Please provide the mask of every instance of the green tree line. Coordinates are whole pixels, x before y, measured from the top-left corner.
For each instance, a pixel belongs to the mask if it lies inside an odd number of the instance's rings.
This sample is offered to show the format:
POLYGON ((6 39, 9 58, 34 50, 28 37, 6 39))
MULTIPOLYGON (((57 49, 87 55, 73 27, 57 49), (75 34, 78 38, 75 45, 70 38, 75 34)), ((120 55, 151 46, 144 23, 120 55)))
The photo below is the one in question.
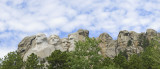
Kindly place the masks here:
MULTIPOLYGON (((134 54, 129 57, 129 60, 128 57, 126 54, 126 52, 127 51, 121 52, 113 59, 107 57, 103 57, 103 56, 99 54, 100 50, 100 49, 98 46, 100 40, 96 40, 95 38, 86 38, 86 41, 79 41, 75 43, 76 46, 75 51, 69 52, 62 52, 59 50, 54 51, 50 56, 44 59, 46 61, 39 60, 39 57, 33 53, 30 55, 26 61, 23 61, 21 57, 18 52, 11 52, 6 55, 3 59, 0 59, 0 69, 39 69, 160 69, 160 44, 159 42, 160 38, 156 38, 152 40, 148 43, 147 44, 145 43, 146 39, 142 43, 142 45, 146 45, 145 48, 144 52, 142 52, 139 54, 134 54), (144 43, 146 44, 143 44, 144 43)), ((129 44, 130 45, 131 41, 129 44)))

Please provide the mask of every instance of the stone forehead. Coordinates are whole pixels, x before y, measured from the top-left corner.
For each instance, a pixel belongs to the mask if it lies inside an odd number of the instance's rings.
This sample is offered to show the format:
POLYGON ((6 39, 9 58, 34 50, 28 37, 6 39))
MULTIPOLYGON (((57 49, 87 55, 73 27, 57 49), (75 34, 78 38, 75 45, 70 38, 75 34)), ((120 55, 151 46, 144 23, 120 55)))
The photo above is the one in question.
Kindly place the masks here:
POLYGON ((107 39, 105 40, 109 39, 112 39, 112 37, 107 33, 104 33, 100 34, 99 38, 102 39, 107 39))
POLYGON ((35 35, 37 36, 46 36, 46 35, 42 33, 38 33, 38 34, 35 35))
POLYGON ((49 39, 50 38, 59 38, 59 36, 55 35, 50 35, 49 39))
POLYGON ((68 41, 70 39, 66 38, 64 38, 60 40, 64 41, 68 41))

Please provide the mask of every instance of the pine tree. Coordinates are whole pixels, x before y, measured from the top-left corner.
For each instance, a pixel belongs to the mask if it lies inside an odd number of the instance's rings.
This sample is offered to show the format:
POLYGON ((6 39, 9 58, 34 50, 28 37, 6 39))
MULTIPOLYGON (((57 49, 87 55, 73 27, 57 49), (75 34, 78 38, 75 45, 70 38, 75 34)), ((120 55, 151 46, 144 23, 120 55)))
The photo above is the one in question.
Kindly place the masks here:
POLYGON ((128 63, 128 69, 144 69, 143 63, 141 58, 136 54, 135 54, 131 56, 129 62, 128 60, 129 65, 128 63))
POLYGON ((52 54, 48 57, 47 58, 49 64, 48 69, 66 69, 69 67, 65 64, 67 63, 68 56, 67 52, 62 52, 59 50, 54 50, 56 51, 52 52, 52 54))
POLYGON ((149 41, 146 37, 145 39, 144 37, 142 46, 144 49, 149 46, 149 41))
POLYGON ((160 42, 160 37, 156 37, 153 39, 152 40, 149 47, 148 46, 145 52, 144 51, 144 56, 148 56, 147 57, 143 57, 144 60, 144 58, 149 60, 146 61, 145 59, 144 62, 145 67, 151 68, 154 69, 160 69, 160 65, 159 67, 160 63, 160 45, 159 40, 160 42))
POLYGON ((79 41, 75 43, 76 47, 74 52, 72 52, 70 58, 70 62, 67 63, 70 64, 70 69, 96 69, 103 68, 102 63, 102 57, 99 53, 100 51, 100 47, 99 49, 98 44, 100 41, 95 40, 97 39, 91 38, 86 38, 86 40, 84 41, 79 41))
POLYGON ((127 46, 131 46, 132 45, 132 41, 130 39, 127 44, 127 46))
POLYGON ((143 66, 142 64, 143 68, 144 69, 160 69, 160 65, 159 67, 160 61, 160 57, 159 59, 160 55, 159 52, 160 54, 160 43, 159 42, 160 38, 159 38, 155 37, 157 38, 152 39, 148 46, 145 48, 144 53, 143 51, 140 55, 140 57, 142 61, 143 66))
POLYGON ((23 65, 23 61, 20 55, 18 54, 20 53, 15 52, 11 52, 9 53, 5 56, 3 61, 2 64, 1 69, 21 69, 23 65))
POLYGON ((150 43, 146 36, 142 35, 140 35, 138 42, 140 43, 138 45, 143 47, 141 48, 145 48, 144 49, 149 46, 149 42, 150 43))
POLYGON ((27 61, 25 63, 25 69, 42 69, 42 65, 40 63, 38 59, 38 56, 33 53, 29 56, 28 55, 27 61))
POLYGON ((105 57, 107 58, 104 58, 102 65, 105 66, 109 66, 114 64, 112 59, 108 58, 110 57, 105 57))
POLYGON ((117 55, 119 56, 115 56, 115 58, 113 60, 116 65, 116 67, 122 67, 124 69, 128 69, 128 62, 125 56, 124 57, 121 53, 119 54, 117 55))
POLYGON ((120 54, 126 58, 127 59, 128 59, 128 55, 126 50, 122 51, 124 52, 120 51, 119 55, 120 54))
POLYGON ((101 69, 124 69, 120 67, 116 67, 115 65, 110 65, 104 68, 101 69))
POLYGON ((1 57, 0 60, 0 69, 1 69, 2 65, 2 63, 3 59, 1 57))
POLYGON ((144 68, 145 69, 152 69, 152 67, 154 63, 153 59, 150 58, 151 54, 152 56, 152 50, 151 52, 152 47, 150 46, 146 48, 145 51, 140 54, 140 58, 141 57, 144 68))

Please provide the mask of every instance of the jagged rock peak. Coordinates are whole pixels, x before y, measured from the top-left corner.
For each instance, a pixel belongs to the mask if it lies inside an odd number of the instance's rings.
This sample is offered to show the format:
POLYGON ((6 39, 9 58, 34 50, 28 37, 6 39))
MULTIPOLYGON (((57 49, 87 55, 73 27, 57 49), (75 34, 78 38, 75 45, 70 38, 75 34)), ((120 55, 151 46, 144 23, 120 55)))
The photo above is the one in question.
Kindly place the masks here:
POLYGON ((101 48, 101 54, 105 57, 111 57, 112 58, 116 55, 115 50, 116 44, 115 40, 113 40, 111 36, 107 33, 104 33, 100 34, 100 35, 97 39, 101 40, 101 43, 99 43, 99 47, 101 48))
POLYGON ((80 33, 78 34, 81 35, 85 37, 88 37, 89 35, 89 31, 87 30, 80 29, 76 32, 80 33))
POLYGON ((100 34, 101 35, 97 38, 99 39, 103 42, 107 42, 111 40, 113 40, 113 38, 107 33, 104 33, 100 34))
POLYGON ((152 29, 147 29, 146 34, 147 39, 152 40, 150 39, 155 38, 153 37, 159 35, 156 33, 158 32, 152 29))
POLYGON ((156 33, 158 32, 153 29, 148 29, 147 28, 146 33, 148 33, 153 32, 151 33, 156 33))

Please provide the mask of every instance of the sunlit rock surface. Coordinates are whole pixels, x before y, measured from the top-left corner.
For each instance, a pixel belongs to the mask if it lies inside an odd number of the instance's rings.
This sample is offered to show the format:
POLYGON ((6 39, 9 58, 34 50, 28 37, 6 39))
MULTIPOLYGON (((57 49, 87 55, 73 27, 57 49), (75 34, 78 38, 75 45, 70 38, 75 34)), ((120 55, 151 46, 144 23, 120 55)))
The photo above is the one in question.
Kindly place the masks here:
MULTIPOLYGON (((61 52, 68 51, 75 51, 75 42, 80 41, 85 41, 85 38, 88 37, 89 37, 89 31, 87 30, 79 29, 77 32, 69 34, 67 38, 59 38, 59 36, 57 35, 52 34, 48 37, 46 37, 46 35, 42 33, 36 35, 30 36, 25 37, 19 44, 18 46, 18 50, 17 50, 21 55, 22 56, 24 61, 27 59, 27 55, 28 57, 31 53, 35 53, 39 58, 44 58, 49 56, 53 51, 58 50, 63 51, 61 52)), ((101 51, 100 50, 102 56, 107 57, 114 58, 115 56, 119 54, 120 51, 126 51, 128 55, 134 54, 135 53, 139 53, 143 51, 143 48, 140 46, 141 44, 140 40, 143 38, 148 39, 149 41, 156 36, 160 36, 160 33, 157 33, 155 30, 151 29, 147 29, 147 31, 142 33, 137 33, 133 31, 129 31, 125 30, 119 32, 117 39, 118 40, 113 40, 111 36, 107 33, 104 33, 100 34, 100 36, 95 39, 100 40, 102 40, 101 41, 98 46, 100 47, 101 51)))

